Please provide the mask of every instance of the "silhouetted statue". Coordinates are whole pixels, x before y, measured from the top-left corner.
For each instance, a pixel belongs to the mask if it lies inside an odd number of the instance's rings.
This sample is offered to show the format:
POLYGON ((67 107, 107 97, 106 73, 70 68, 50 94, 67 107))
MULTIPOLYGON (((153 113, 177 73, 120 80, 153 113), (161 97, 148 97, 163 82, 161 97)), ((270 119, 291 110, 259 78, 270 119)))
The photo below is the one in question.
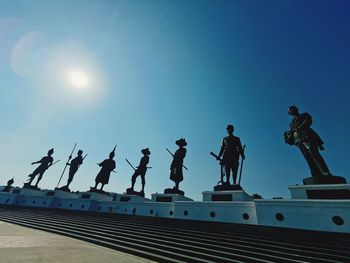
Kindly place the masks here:
POLYGON ((186 155, 186 148, 184 148, 187 144, 186 140, 182 138, 176 141, 176 143, 179 147, 176 151, 173 156, 173 160, 170 167, 171 172, 170 175, 170 180, 174 181, 175 183, 174 189, 179 191, 179 183, 184 180, 183 179, 183 161, 186 155))
POLYGON ((98 191, 103 192, 103 188, 105 184, 108 184, 110 176, 110 173, 116 168, 116 164, 114 160, 113 159, 115 155, 115 153, 116 145, 113 150, 109 155, 109 159, 105 159, 105 160, 98 164, 101 168, 101 169, 97 176, 95 180, 95 186, 93 187, 91 187, 91 191, 96 191, 97 189, 98 184, 101 183, 102 186, 101 187, 98 191))
MULTIPOLYGON (((241 156, 242 160, 246 158, 242 147, 241 142, 239 137, 233 135, 234 129, 234 125, 228 125, 226 129, 229 136, 223 137, 222 144, 217 160, 221 160, 221 163, 224 167, 226 178, 226 184, 230 185, 230 174, 232 170, 233 184, 236 185, 237 179, 237 175, 239 164, 239 156, 241 156)), ((223 175, 221 179, 223 181, 223 175)))
POLYGON ((319 152, 319 150, 324 150, 323 142, 319 135, 311 128, 312 123, 312 119, 311 115, 305 112, 300 114, 298 108, 295 106, 290 106, 288 109, 288 114, 294 117, 293 118, 290 124, 290 130, 284 133, 285 142, 289 144, 298 146, 309 166, 311 173, 313 177, 326 176, 331 176, 330 172, 327 165, 322 157, 319 152))
POLYGON ((147 165, 149 162, 149 156, 151 153, 149 150, 149 148, 146 148, 141 150, 143 156, 140 161, 139 165, 137 168, 132 176, 131 181, 132 183, 131 188, 127 189, 127 192, 134 193, 135 193, 134 188, 135 183, 138 176, 141 176, 142 188, 140 194, 144 196, 145 179, 145 175, 147 171, 147 165))
POLYGON ((53 159, 52 154, 54 153, 54 149, 53 148, 48 151, 47 156, 44 156, 41 160, 34 162, 30 163, 33 165, 39 163, 41 164, 36 168, 32 174, 28 175, 30 178, 28 182, 24 184, 23 188, 24 187, 30 188, 31 184, 34 179, 36 175, 39 175, 38 179, 34 187, 34 188, 38 188, 38 184, 42 178, 42 177, 44 173, 53 163, 53 159))
POLYGON ((2 191, 5 192, 10 192, 11 188, 11 186, 12 186, 14 182, 14 178, 13 178, 9 180, 8 180, 7 184, 2 191))
POLYGON ((67 185, 63 186, 64 187, 59 188, 60 190, 69 191, 69 186, 73 179, 75 174, 79 168, 81 164, 82 164, 85 157, 84 158, 82 157, 83 151, 81 150, 80 149, 77 153, 77 157, 74 158, 70 163, 68 162, 67 161, 66 165, 70 166, 69 173, 68 182, 67 180, 67 185))

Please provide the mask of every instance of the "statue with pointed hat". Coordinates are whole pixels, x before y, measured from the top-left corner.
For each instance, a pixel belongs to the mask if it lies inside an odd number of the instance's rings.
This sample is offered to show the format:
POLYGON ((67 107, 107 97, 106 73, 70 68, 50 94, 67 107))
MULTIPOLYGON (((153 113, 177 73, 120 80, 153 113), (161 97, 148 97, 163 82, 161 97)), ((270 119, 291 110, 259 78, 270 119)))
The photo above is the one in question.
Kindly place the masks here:
POLYGON ((116 163, 113 159, 115 155, 115 152, 116 146, 115 146, 112 151, 109 155, 109 159, 105 159, 105 160, 98 164, 101 168, 100 172, 97 175, 95 179, 95 186, 90 188, 92 189, 89 191, 99 192, 103 192, 103 188, 105 184, 108 184, 110 176, 110 173, 113 172, 116 167, 116 163), (98 191, 97 188, 98 184, 100 184, 101 182, 101 187, 98 191))
POLYGON ((42 178, 45 172, 53 163, 53 159, 52 154, 54 153, 54 149, 53 148, 48 151, 47 156, 44 156, 41 160, 34 162, 31 163, 32 165, 40 163, 40 164, 33 172, 33 173, 28 175, 29 179, 30 180, 26 183, 25 183, 23 187, 26 188, 32 188, 36 189, 38 188, 38 184, 42 178), (37 174, 39 176, 35 185, 33 186, 31 186, 32 181, 33 181, 37 174))
POLYGON ((149 162, 149 156, 151 153, 148 147, 144 149, 142 149, 141 152, 143 155, 143 156, 140 160, 139 166, 135 168, 133 167, 132 167, 134 170, 134 174, 133 174, 131 179, 132 185, 131 187, 127 189, 127 194, 135 194, 140 195, 144 197, 145 177, 147 170, 147 165, 149 162), (140 192, 136 192, 134 189, 134 186, 136 182, 136 180, 139 175, 141 178, 142 188, 140 192))

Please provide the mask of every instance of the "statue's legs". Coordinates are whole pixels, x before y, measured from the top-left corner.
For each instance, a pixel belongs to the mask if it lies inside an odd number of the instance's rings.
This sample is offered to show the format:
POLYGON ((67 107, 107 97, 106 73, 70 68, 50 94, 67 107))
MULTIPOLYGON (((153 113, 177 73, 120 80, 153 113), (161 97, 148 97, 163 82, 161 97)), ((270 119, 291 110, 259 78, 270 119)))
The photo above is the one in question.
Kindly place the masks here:
POLYGON ((225 164, 226 182, 228 184, 230 184, 230 174, 232 170, 233 184, 237 184, 236 183, 238 168, 238 160, 233 160, 229 162, 226 162, 225 164))
POLYGON ((41 172, 39 168, 37 168, 37 169, 33 171, 33 173, 29 175, 30 179, 28 182, 28 183, 30 186, 33 181, 36 175, 37 175, 41 172))
POLYGON ((141 192, 144 192, 145 182, 145 174, 141 174, 141 178, 142 188, 141 192))
POLYGON ((131 180, 132 184, 131 189, 134 190, 134 186, 136 181, 136 179, 138 175, 139 174, 135 171, 133 175, 132 176, 131 180))
POLYGON ((300 143, 302 144, 298 145, 300 150, 302 153, 309 166, 312 176, 317 177, 317 176, 330 175, 329 170, 324 160, 320 154, 317 148, 318 147, 314 145, 310 145, 310 143, 300 143))
POLYGON ((39 176, 37 181, 35 185, 35 187, 38 187, 38 184, 41 180, 43 176, 44 172, 45 171, 43 171, 39 173, 39 176))
POLYGON ((327 176, 331 175, 328 167, 325 161, 321 155, 318 149, 317 145, 312 145, 311 149, 309 150, 311 155, 319 170, 321 174, 327 176))
POLYGON ((70 170, 68 179, 67 184, 67 188, 68 188, 74 177, 76 171, 72 171, 70 170))

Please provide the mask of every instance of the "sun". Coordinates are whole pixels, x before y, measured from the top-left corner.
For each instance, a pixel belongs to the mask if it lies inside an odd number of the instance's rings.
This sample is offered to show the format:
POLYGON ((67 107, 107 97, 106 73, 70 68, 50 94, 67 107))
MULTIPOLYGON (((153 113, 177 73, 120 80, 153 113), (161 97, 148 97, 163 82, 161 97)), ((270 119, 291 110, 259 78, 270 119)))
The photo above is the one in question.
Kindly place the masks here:
POLYGON ((72 85, 77 88, 83 88, 87 86, 89 82, 89 80, 86 73, 82 71, 74 71, 70 72, 68 77, 71 84, 72 85))

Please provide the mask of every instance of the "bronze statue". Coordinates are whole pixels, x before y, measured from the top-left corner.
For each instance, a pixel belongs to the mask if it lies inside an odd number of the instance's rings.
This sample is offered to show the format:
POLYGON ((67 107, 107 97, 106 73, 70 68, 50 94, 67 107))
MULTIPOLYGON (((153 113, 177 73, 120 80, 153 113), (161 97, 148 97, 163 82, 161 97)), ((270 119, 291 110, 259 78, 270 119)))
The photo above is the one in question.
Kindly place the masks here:
POLYGON ((126 189, 127 194, 130 195, 138 195, 144 197, 145 177, 147 170, 147 168, 152 168, 150 167, 146 167, 149 162, 149 156, 151 153, 148 148, 146 148, 141 150, 141 152, 143 156, 140 160, 139 166, 135 168, 126 158, 127 163, 131 166, 134 171, 134 174, 132 175, 131 182, 132 183, 131 187, 126 189), (134 188, 135 183, 138 176, 141 176, 142 190, 139 192, 135 191, 134 188))
MULTIPOLYGON (((56 189, 70 192, 69 186, 73 179, 75 174, 79 168, 85 158, 86 158, 87 154, 83 157, 82 158, 83 151, 81 150, 80 149, 77 153, 77 157, 75 157, 69 164, 69 161, 66 164, 66 166, 70 166, 69 173, 68 182, 67 180, 67 185, 61 187, 56 189)), ((68 156, 70 157, 69 159, 70 161, 71 157, 72 156, 68 156)))
POLYGON ((39 163, 41 164, 34 170, 32 174, 28 175, 29 179, 30 178, 28 182, 24 184, 24 187, 31 188, 31 182, 34 180, 34 179, 36 175, 39 175, 38 179, 34 187, 33 188, 38 188, 38 184, 42 178, 42 177, 44 173, 49 167, 53 165, 53 159, 52 154, 54 153, 54 149, 53 148, 48 151, 47 156, 44 156, 41 160, 34 162, 30 163, 33 165, 39 163))
POLYGON ((109 155, 109 159, 105 159, 105 160, 98 164, 101 168, 100 172, 98 174, 95 179, 95 186, 93 187, 91 187, 91 191, 102 192, 103 192, 103 188, 105 184, 108 184, 110 176, 110 173, 113 172, 116 167, 116 164, 114 160, 113 159, 115 155, 115 153, 116 145, 113 150, 109 155), (100 182, 102 186, 101 187, 98 191, 97 188, 97 187, 100 182))
MULTIPOLYGON (((245 157, 244 151, 242 147, 241 142, 239 137, 233 135, 234 129, 234 125, 227 125, 226 129, 229 136, 223 137, 221 148, 217 160, 221 160, 221 163, 224 167, 226 178, 226 184, 230 186, 230 174, 232 170, 233 184, 236 185, 237 181, 237 175, 239 164, 239 155, 244 161, 245 157)), ((221 179, 223 181, 223 175, 221 179)))
POLYGON ((311 127, 312 123, 312 119, 311 115, 306 112, 304 113, 299 113, 299 109, 295 106, 290 106, 288 109, 288 114, 294 117, 289 125, 291 130, 285 132, 284 136, 285 142, 289 144, 298 146, 309 166, 311 173, 312 177, 328 176, 332 176, 327 165, 323 158, 320 154, 319 150, 324 150, 323 144, 325 144, 320 137, 311 127))
MULTIPOLYGON (((183 137, 175 142, 178 145, 179 149, 177 149, 173 156, 173 160, 170 167, 171 172, 170 175, 170 179, 175 182, 174 190, 179 190, 179 183, 184 180, 183 179, 183 172, 182 168, 184 167, 183 162, 184 159, 186 155, 186 148, 184 148, 187 144, 186 140, 183 137)), ((187 169, 186 166, 185 169, 187 169)))

